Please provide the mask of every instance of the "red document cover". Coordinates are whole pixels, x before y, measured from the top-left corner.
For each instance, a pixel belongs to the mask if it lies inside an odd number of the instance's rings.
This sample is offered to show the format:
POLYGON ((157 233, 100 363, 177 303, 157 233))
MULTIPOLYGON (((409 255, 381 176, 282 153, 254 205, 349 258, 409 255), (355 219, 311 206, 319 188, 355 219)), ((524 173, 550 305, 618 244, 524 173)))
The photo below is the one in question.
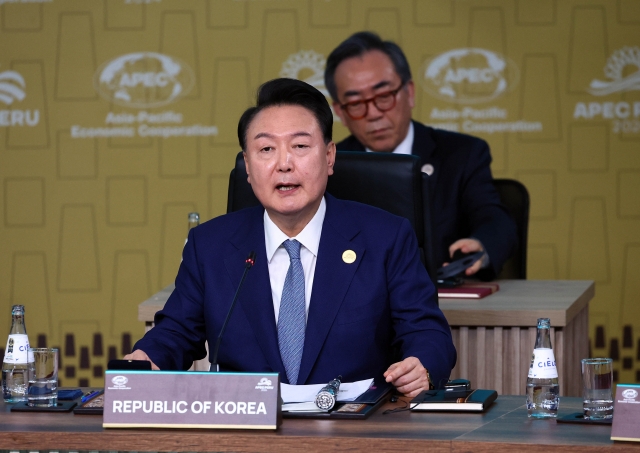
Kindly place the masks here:
POLYGON ((454 298, 477 299, 483 298, 499 290, 499 284, 495 283, 467 282, 457 287, 445 288, 438 288, 438 298, 454 298))

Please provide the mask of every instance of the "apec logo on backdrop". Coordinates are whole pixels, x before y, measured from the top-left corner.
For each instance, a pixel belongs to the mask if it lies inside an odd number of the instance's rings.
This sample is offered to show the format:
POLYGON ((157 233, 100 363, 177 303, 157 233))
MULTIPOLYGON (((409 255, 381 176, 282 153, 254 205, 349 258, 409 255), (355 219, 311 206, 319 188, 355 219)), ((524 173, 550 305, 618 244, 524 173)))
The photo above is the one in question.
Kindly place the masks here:
POLYGON ((431 95, 442 100, 464 104, 470 104, 486 102, 499 97, 510 89, 514 88, 518 81, 519 73, 516 65, 503 56, 495 52, 479 48, 462 48, 448 51, 439 55, 424 63, 422 73, 422 86, 431 95))
POLYGON ((338 116, 334 112, 329 92, 326 88, 324 81, 324 72, 326 64, 326 60, 323 55, 313 50, 303 50, 290 55, 282 65, 279 75, 281 77, 296 79, 303 81, 311 85, 320 91, 328 100, 335 121, 340 121, 338 116))
MULTIPOLYGON (((0 72, 0 102, 10 107, 15 102, 22 102, 26 97, 26 84, 23 76, 16 71, 10 70, 0 72)), ((33 110, 29 109, 24 110, 11 108, 13 109, 4 109, 0 110, 0 127, 17 126, 36 126, 39 122, 40 112, 37 108, 33 110)))
POLYGON ((9 70, 7 71, 0 72, 0 100, 7 105, 11 105, 15 101, 21 101, 27 96, 24 90, 26 86, 24 79, 21 74, 15 71, 9 70))
POLYGON ((326 61, 323 55, 312 50, 302 50, 289 56, 283 64, 279 76, 283 77, 301 80, 313 86, 321 92, 328 98, 329 94, 324 83, 324 73, 326 61))
POLYGON ((96 74, 94 81, 96 89, 103 98, 121 106, 137 108, 148 108, 157 107, 171 103, 188 93, 193 87, 195 77, 190 67, 176 58, 153 52, 137 52, 120 56, 102 66, 96 74))
POLYGON ((640 48, 625 46, 612 54, 609 58, 604 68, 604 74, 610 80, 604 81, 595 79, 591 82, 589 92, 594 95, 599 96, 620 92, 635 90, 640 90, 640 48), (629 69, 635 72, 629 72, 625 77, 624 75, 629 69))
POLYGON ((484 133, 488 134, 499 133, 530 133, 543 131, 542 121, 531 121, 524 118, 512 118, 507 109, 497 105, 492 105, 475 108, 469 105, 493 101, 516 87, 519 80, 519 71, 515 63, 496 52, 480 48, 459 48, 442 53, 425 62, 422 67, 420 82, 424 90, 432 96, 448 103, 465 105, 460 107, 432 108, 430 115, 430 125, 437 128, 472 134, 484 133))
POLYGON ((141 109, 136 113, 126 110, 108 112, 103 125, 92 125, 74 124, 70 126, 71 138, 109 138, 158 137, 164 139, 175 137, 191 137, 214 136, 218 134, 218 126, 198 123, 183 124, 186 115, 179 111, 151 111, 147 110, 173 103, 190 92, 195 83, 195 75, 188 65, 176 58, 155 52, 136 52, 120 56, 102 65, 94 76, 94 86, 98 93, 106 100, 125 108, 141 109))
MULTIPOLYGON (((593 79, 586 91, 593 96, 605 96, 625 92, 640 91, 640 48, 636 46, 624 46, 613 53, 608 59, 603 70, 607 80, 593 79)), ((618 99, 606 101, 582 101, 575 104, 573 116, 573 120, 611 120, 612 132, 616 134, 640 134, 640 101, 632 101, 633 98, 631 94, 628 99, 622 100, 618 99)))

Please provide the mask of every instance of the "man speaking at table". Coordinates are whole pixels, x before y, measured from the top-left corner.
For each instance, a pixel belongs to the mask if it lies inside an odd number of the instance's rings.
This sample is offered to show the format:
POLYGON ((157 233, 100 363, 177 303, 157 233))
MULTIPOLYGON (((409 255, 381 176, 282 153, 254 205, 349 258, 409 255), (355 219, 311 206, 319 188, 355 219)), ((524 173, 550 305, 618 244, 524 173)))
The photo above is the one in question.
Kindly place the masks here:
POLYGON ((476 274, 483 279, 493 279, 500 271, 503 264, 515 250, 517 241, 515 224, 501 204, 499 196, 493 185, 490 167, 491 157, 487 143, 477 138, 462 134, 430 128, 410 119, 415 101, 414 86, 408 61, 399 46, 370 32, 358 32, 342 42, 328 57, 325 72, 325 84, 333 99, 334 110, 352 134, 337 145, 337 150, 385 152, 416 155, 420 157, 423 171, 429 175, 429 186, 435 230, 434 237, 436 265, 448 262, 456 250, 466 253, 485 251, 483 258, 465 271, 467 275, 476 274))
POLYGON ((173 292, 162 311, 155 316, 155 325, 136 345, 127 359, 151 360, 155 369, 188 369, 193 361, 205 357, 205 340, 214 345, 244 270, 246 257, 254 250, 256 263, 246 278, 220 346, 218 361, 221 371, 279 371, 282 382, 296 384, 326 383, 340 375, 344 381, 383 377, 405 395, 412 396, 429 387, 429 378, 437 385, 446 382, 457 357, 447 322, 437 305, 434 287, 420 260, 416 237, 407 220, 366 205, 336 199, 325 192, 328 177, 332 174, 336 152, 332 137, 332 113, 324 96, 309 84, 291 79, 278 79, 265 83, 259 90, 256 107, 249 108, 239 120, 238 135, 252 189, 262 205, 218 217, 190 231, 173 292), (396 351, 400 351, 402 360, 392 363, 396 351))

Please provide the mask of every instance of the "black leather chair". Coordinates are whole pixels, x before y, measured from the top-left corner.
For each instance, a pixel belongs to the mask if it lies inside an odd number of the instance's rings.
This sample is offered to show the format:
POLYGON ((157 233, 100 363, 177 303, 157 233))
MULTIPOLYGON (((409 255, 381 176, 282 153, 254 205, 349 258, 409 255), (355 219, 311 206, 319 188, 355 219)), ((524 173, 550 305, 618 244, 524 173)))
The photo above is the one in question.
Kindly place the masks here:
MULTIPOLYGON (((430 209, 424 209, 429 199, 428 194, 427 175, 421 172, 419 157, 411 155, 399 155, 384 153, 373 153, 338 151, 333 175, 329 177, 327 191, 337 198, 356 201, 374 206, 408 219, 416 234, 421 253, 422 261, 434 282, 436 269, 432 255, 431 221, 429 215, 430 209)), ((243 155, 238 153, 235 167, 231 172, 229 184, 227 213, 259 204, 248 182, 243 155)))
POLYGON ((495 179, 494 184, 501 198, 503 204, 516 223, 519 243, 518 248, 513 256, 505 262, 502 270, 496 278, 503 279, 526 279, 528 231, 530 204, 529 194, 525 186, 518 181, 510 179, 495 179))

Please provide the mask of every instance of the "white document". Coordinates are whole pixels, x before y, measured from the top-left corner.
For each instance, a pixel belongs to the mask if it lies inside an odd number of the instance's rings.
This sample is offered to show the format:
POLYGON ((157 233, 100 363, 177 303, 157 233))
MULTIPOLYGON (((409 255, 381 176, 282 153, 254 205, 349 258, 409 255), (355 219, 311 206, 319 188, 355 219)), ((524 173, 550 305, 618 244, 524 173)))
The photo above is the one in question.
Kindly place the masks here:
POLYGON ((282 405, 282 411, 287 412, 328 412, 321 409, 316 406, 315 402, 302 402, 300 403, 286 403, 282 405))
MULTIPOLYGON (((315 403, 316 394, 327 384, 301 385, 292 385, 281 383, 281 396, 284 404, 291 403, 303 403, 310 402, 315 403)), ((373 378, 351 383, 341 383, 339 389, 337 401, 342 402, 346 402, 353 401, 369 389, 373 382, 373 378)))

